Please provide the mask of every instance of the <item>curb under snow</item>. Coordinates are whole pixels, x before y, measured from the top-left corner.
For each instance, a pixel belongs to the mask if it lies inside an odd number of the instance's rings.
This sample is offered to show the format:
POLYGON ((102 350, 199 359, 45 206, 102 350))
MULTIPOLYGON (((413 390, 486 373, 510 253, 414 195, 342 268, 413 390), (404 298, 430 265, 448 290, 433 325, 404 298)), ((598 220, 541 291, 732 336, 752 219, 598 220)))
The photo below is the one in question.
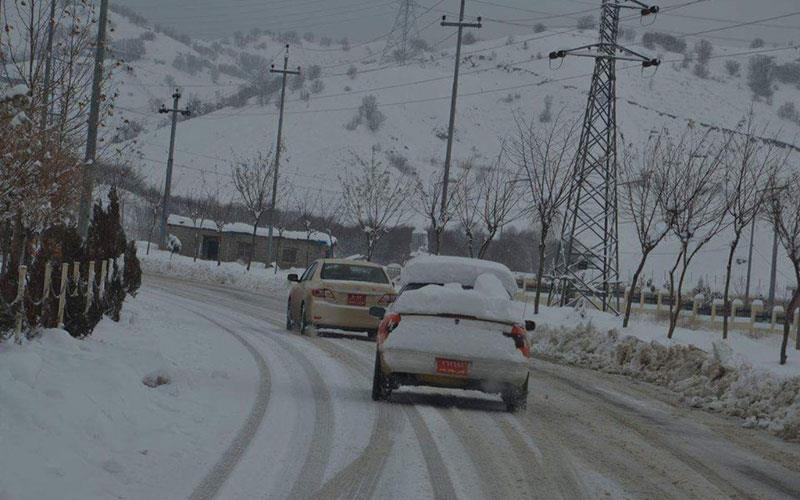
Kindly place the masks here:
POLYGON ((588 320, 575 327, 541 325, 529 335, 536 353, 564 363, 594 369, 609 373, 622 374, 666 387, 680 395, 682 402, 690 406, 741 418, 743 427, 767 429, 785 440, 800 442, 800 377, 782 378, 764 370, 755 369, 734 355, 730 348, 724 342, 715 342, 710 353, 693 346, 681 345, 666 346, 654 341, 646 342, 632 336, 621 336, 615 328, 601 332, 588 320))

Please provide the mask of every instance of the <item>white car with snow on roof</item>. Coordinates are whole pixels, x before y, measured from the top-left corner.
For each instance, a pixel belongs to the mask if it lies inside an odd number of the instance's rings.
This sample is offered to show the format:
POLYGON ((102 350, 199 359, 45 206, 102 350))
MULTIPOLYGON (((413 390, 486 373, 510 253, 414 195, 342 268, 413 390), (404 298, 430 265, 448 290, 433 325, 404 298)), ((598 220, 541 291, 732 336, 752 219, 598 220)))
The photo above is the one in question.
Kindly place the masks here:
POLYGON ((524 304, 511 300, 518 288, 514 277, 505 265, 482 260, 454 257, 425 256, 413 259, 402 269, 400 294, 390 308, 372 307, 369 313, 382 319, 379 327, 372 396, 375 401, 388 399, 392 391, 402 385, 415 385, 478 390, 489 393, 499 393, 509 411, 525 408, 527 402, 530 348, 526 333, 535 327, 533 322, 524 320, 524 304))

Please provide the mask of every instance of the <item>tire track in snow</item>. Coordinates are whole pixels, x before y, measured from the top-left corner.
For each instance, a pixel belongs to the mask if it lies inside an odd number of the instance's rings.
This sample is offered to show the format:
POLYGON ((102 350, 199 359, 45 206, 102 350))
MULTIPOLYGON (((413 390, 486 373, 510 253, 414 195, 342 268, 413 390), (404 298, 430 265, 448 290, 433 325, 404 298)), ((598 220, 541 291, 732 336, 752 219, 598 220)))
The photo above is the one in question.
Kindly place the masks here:
POLYGON ((233 440, 212 468, 195 488, 189 497, 192 500, 202 500, 214 498, 240 461, 263 420, 268 403, 271 389, 269 369, 261 354, 246 340, 236 332, 203 314, 188 307, 178 306, 196 314, 232 336, 245 347, 255 360, 259 371, 259 381, 256 399, 244 424, 237 433, 233 440))
MULTIPOLYGON (((277 335, 269 335, 269 340, 277 343, 296 360, 308 377, 311 385, 316 410, 310 448, 296 480, 287 498, 302 499, 309 498, 320 486, 329 462, 333 445, 334 413, 330 393, 319 371, 313 366, 309 360, 296 346, 277 335)), ((261 331, 248 327, 252 332, 264 335, 261 331)))
MULTIPOLYGON (((418 409, 407 405, 402 405, 402 409, 412 427, 424 458, 430 482, 435 498, 450 499, 458 497, 453 483, 442 456, 428 427, 418 409)), ((328 343, 342 353, 350 352, 349 355, 360 359, 361 363, 369 367, 369 361, 351 351, 361 351, 361 349, 353 349, 330 342, 328 343)), ((391 402, 383 402, 382 405, 391 405, 391 402)))
MULTIPOLYGON (((457 498, 457 494, 448 470, 426 423, 416 408, 402 405, 402 410, 411 425, 421 450, 435 498, 443 498, 448 499, 457 498)), ((239 295, 238 301, 221 295, 224 290, 204 286, 204 284, 185 282, 181 295, 191 300, 205 299, 214 301, 218 304, 226 304, 253 319, 261 321, 265 320, 281 327, 283 326, 280 317, 283 311, 271 311, 260 304, 252 304, 253 297, 239 295), (191 289, 184 288, 191 285, 191 289)), ((330 347, 328 352, 334 352, 343 359, 350 359, 355 366, 366 367, 365 377, 371 378, 371 360, 361 357, 370 354, 360 349, 351 349, 326 339, 309 337, 305 339, 323 349, 323 345, 330 347)), ((374 492, 380 477, 381 470, 375 470, 375 474, 366 489, 357 488, 358 494, 374 492)), ((173 287, 160 285, 166 291, 176 293, 173 287)), ((281 338, 276 335, 270 335, 270 340, 281 338)), ((347 472, 349 478, 354 472, 347 472)), ((347 483, 347 479, 338 480, 347 483)), ((316 479, 321 480, 322 474, 316 479)), ((382 407, 388 404, 382 402, 382 407)), ((379 441, 376 446, 382 446, 379 441)), ((369 494, 364 499, 373 496, 369 494)), ((236 319, 241 323, 241 318, 236 319)))

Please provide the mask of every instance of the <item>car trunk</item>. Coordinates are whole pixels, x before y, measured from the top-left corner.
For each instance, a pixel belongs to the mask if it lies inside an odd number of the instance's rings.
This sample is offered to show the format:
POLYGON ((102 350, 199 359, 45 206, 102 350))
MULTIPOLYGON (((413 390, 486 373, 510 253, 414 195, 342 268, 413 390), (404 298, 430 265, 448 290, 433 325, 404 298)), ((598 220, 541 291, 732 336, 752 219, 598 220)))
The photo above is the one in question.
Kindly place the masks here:
POLYGON ((516 347, 513 339, 507 336, 513 325, 490 321, 460 317, 450 317, 431 315, 401 315, 401 322, 389 335, 383 345, 384 349, 423 353, 439 358, 462 360, 486 359, 496 361, 523 362, 527 359, 516 347))
POLYGON ((378 305, 378 302, 385 294, 390 293, 389 285, 384 285, 372 283, 352 281, 326 280, 322 280, 322 287, 331 291, 334 295, 333 299, 327 299, 328 302, 340 305, 360 306, 367 307, 378 305))

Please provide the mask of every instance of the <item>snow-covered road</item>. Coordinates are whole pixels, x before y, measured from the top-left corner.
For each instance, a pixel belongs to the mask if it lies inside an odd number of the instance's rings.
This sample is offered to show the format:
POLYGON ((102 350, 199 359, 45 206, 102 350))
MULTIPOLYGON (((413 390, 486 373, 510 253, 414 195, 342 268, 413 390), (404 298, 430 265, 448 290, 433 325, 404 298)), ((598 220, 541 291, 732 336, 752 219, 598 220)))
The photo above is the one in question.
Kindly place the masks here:
POLYGON ((216 286, 148 276, 142 293, 197 315, 249 351, 258 367, 251 409, 244 420, 230 420, 232 442, 193 467, 206 471, 203 480, 185 494, 194 498, 584 498, 800 498, 800 448, 762 432, 742 429, 737 421, 672 405, 674 397, 665 390, 620 377, 534 360, 527 413, 512 415, 504 412, 500 399, 476 393, 452 393, 420 389, 396 392, 390 403, 374 403, 369 399, 375 345, 357 336, 309 338, 284 330, 284 299, 216 286))

